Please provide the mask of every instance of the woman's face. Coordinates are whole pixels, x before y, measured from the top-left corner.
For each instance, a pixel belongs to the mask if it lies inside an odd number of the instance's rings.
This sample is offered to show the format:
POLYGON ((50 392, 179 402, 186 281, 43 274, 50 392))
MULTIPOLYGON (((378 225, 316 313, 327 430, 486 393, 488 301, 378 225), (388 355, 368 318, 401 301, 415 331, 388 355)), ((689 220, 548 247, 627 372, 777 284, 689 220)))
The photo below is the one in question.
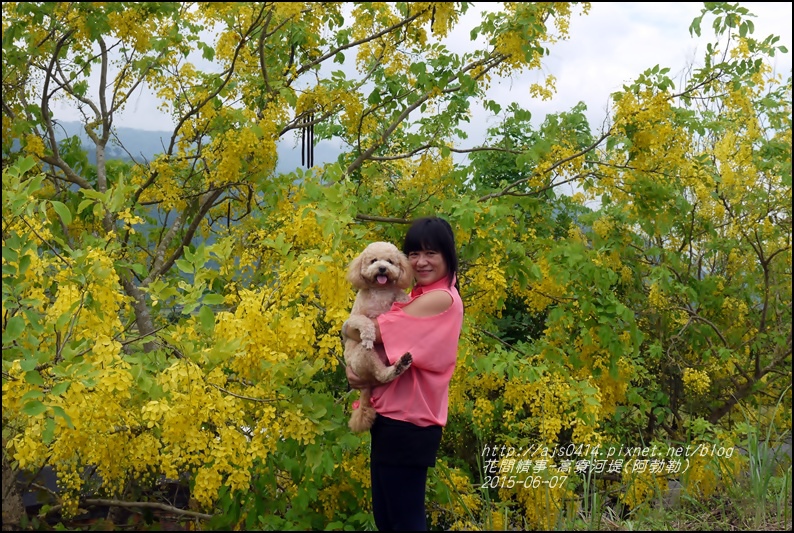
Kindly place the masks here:
POLYGON ((409 252, 408 258, 414 273, 414 276, 418 285, 429 285, 448 276, 448 269, 445 261, 441 253, 430 250, 421 250, 423 251, 409 252))

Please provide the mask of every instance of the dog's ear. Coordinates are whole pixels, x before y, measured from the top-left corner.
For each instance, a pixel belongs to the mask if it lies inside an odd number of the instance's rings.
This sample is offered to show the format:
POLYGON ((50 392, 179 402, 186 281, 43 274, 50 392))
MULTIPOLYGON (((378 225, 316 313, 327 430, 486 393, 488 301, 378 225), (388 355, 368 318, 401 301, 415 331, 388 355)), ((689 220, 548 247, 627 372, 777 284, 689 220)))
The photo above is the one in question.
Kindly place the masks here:
POLYGON ((360 254, 348 265, 347 281, 356 288, 360 289, 366 287, 365 281, 361 274, 362 253, 360 254))
POLYGON ((411 266, 405 254, 400 251, 399 258, 400 275, 397 281, 397 286, 403 289, 409 288, 413 281, 413 271, 411 266))

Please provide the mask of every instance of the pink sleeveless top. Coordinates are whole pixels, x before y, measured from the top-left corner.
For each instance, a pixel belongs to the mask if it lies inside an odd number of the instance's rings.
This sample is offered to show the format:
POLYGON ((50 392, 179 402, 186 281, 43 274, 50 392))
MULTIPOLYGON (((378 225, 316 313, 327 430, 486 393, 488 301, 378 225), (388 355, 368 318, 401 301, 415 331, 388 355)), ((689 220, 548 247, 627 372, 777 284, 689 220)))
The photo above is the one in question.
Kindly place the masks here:
POLYGON ((389 384, 372 388, 371 403, 377 412, 387 417, 412 423, 418 426, 445 425, 447 420, 449 384, 455 368, 459 338, 463 319, 463 304, 457 289, 445 277, 430 285, 414 287, 410 302, 394 303, 391 309, 377 318, 383 344, 376 344, 376 349, 384 348, 390 364, 394 364, 404 353, 411 352, 413 359, 411 367, 389 384), (415 317, 407 314, 401 309, 418 296, 434 290, 444 290, 452 296, 453 303, 447 310, 437 315, 426 317, 415 317))

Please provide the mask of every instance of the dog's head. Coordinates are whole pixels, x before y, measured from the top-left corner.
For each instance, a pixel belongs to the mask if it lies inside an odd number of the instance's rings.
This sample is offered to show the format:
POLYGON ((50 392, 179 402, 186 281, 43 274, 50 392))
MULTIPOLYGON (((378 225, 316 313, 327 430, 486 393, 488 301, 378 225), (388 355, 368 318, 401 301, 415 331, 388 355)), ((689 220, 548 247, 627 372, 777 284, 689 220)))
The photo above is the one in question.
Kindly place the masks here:
POLYGON ((402 289, 408 288, 411 284, 412 278, 412 269, 405 255, 393 244, 386 242, 375 242, 368 245, 361 254, 349 264, 347 279, 356 289, 383 287, 392 284, 402 289))

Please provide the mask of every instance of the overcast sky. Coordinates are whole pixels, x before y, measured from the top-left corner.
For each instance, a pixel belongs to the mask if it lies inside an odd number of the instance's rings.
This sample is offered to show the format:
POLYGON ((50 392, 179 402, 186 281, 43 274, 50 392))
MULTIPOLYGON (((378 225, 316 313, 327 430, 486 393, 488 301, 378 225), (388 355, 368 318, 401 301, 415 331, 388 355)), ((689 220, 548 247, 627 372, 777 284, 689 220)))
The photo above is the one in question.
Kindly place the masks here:
MULTIPOLYGON (((570 26, 570 39, 550 47, 551 55, 544 60, 544 70, 557 78, 557 94, 551 101, 543 102, 529 99, 528 84, 538 80, 538 73, 528 73, 503 82, 491 89, 491 96, 506 107, 507 102, 517 101, 533 113, 533 123, 538 124, 549 113, 568 110, 579 101, 584 101, 588 108, 588 118, 593 128, 597 129, 607 114, 609 95, 637 77, 644 70, 658 64, 669 69, 672 80, 694 61, 700 63, 707 42, 714 40, 710 20, 702 25, 702 38, 691 38, 688 28, 693 18, 699 14, 704 4, 693 2, 594 2, 588 15, 573 14, 570 26)), ((790 51, 776 60, 776 70, 787 77, 791 71, 792 25, 792 2, 741 2, 756 16, 754 37, 761 39, 772 33, 781 37, 780 43, 790 51)), ((124 114, 117 118, 116 125, 146 130, 167 131, 173 127, 168 117, 157 111, 154 99, 140 90, 132 99, 124 114)), ((58 109, 55 114, 63 120, 76 120, 78 116, 58 109)), ((482 120, 473 120, 474 127, 483 132, 482 120)), ((473 8, 466 16, 474 16, 476 12, 473 8)), ((462 34, 467 36, 469 31, 462 28, 462 34)), ((488 5, 476 2, 475 7, 488 5)))
MULTIPOLYGON (((589 15, 573 15, 570 26, 570 39, 550 47, 551 54, 544 62, 546 72, 553 74, 557 81, 557 94, 550 102, 532 101, 533 123, 550 113, 568 110, 580 100, 586 103, 591 127, 600 125, 607 113, 609 95, 637 77, 641 72, 658 64, 671 69, 669 75, 674 81, 693 61, 701 66, 707 43, 715 40, 711 26, 711 18, 705 19, 701 27, 701 39, 694 38, 688 33, 691 22, 703 10, 703 2, 593 2, 589 15)), ((779 43, 787 48, 788 53, 775 59, 775 69, 786 77, 791 73, 792 27, 792 4, 781 2, 740 2, 755 15, 753 37, 762 40, 772 33, 780 37, 779 43)), ((498 101, 516 101, 526 96, 528 83, 537 78, 537 74, 528 74, 516 80, 501 84, 498 101)))

